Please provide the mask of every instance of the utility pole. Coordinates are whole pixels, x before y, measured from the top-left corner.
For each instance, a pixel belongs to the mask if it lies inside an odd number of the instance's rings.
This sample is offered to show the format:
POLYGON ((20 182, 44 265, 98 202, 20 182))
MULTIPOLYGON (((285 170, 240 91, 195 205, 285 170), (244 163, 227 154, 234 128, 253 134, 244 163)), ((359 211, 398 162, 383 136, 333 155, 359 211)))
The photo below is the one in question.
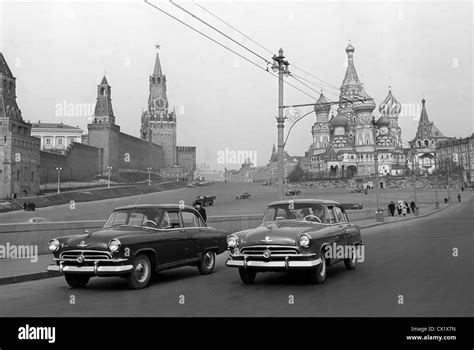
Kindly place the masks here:
POLYGON ((434 168, 435 176, 435 209, 439 209, 438 192, 438 170, 437 155, 435 155, 435 170, 434 168))
POLYGON ((378 153, 376 135, 376 124, 375 117, 373 117, 372 120, 373 131, 374 151, 374 169, 375 167, 374 176, 375 181, 376 199, 376 222, 383 222, 384 220, 383 214, 380 210, 380 201, 379 176, 378 153))
POLYGON ((288 65, 289 66, 288 61, 284 60, 283 49, 279 49, 278 56, 274 55, 272 69, 274 72, 278 72, 278 115, 277 119, 278 137, 278 152, 277 156, 278 160, 278 199, 281 200, 284 198, 284 182, 285 178, 284 173, 284 120, 283 93, 284 75, 289 75, 288 65))
POLYGON ((57 194, 60 194, 60 172, 62 171, 62 167, 57 167, 56 170, 58 174, 57 183, 57 194))

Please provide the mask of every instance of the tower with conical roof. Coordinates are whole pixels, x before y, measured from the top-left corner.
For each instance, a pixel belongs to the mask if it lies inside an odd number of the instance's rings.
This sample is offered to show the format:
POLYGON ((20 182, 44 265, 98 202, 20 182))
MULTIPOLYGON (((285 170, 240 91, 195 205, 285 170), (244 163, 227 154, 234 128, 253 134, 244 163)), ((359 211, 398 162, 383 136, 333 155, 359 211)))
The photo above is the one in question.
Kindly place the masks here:
POLYGON ((101 82, 98 86, 97 91, 97 95, 96 104, 93 117, 93 123, 106 123, 115 124, 115 117, 113 112, 111 96, 111 87, 108 83, 106 76, 104 75, 101 82))
POLYGON ((170 168, 177 165, 177 121, 175 112, 168 113, 168 103, 166 81, 166 77, 162 70, 159 54, 157 51, 153 72, 149 77, 149 94, 147 110, 142 113, 141 124, 141 138, 162 146, 164 158, 164 166, 170 168))
POLYGON ((422 100, 422 107, 417 132, 414 138, 409 144, 415 154, 414 156, 415 166, 429 173, 431 173, 435 168, 435 158, 436 146, 438 142, 448 139, 434 124, 433 122, 430 122, 428 116, 425 104, 426 102, 424 98, 422 100))
POLYGON ((2 52, 0 52, 0 199, 23 197, 31 195, 36 195, 39 191, 39 177, 40 139, 31 136, 31 131, 32 125, 23 120, 21 111, 18 106, 16 100, 16 79, 13 75, 4 57, 2 52))
POLYGON ((96 104, 92 118, 92 122, 88 126, 88 144, 91 146, 103 149, 103 157, 99 169, 104 172, 108 172, 108 167, 112 167, 113 172, 118 171, 120 162, 119 159, 118 154, 120 138, 120 126, 117 125, 112 106, 111 91, 111 87, 108 82, 105 74, 97 87, 97 91, 96 104))

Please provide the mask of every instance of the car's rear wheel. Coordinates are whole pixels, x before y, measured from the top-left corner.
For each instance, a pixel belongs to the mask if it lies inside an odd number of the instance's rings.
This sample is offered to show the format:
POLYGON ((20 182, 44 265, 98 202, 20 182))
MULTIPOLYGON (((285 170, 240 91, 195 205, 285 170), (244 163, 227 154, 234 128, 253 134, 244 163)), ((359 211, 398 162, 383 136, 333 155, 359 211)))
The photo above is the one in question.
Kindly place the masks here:
POLYGON ((256 271, 243 268, 239 268, 239 273, 241 280, 244 284, 254 284, 256 277, 256 271))
POLYGON ((350 251, 350 255, 348 258, 344 259, 344 264, 347 270, 355 270, 356 268, 356 254, 355 252, 356 246, 352 246, 352 248, 350 251))
POLYGON ((131 289, 139 289, 143 288, 147 286, 150 280, 152 270, 150 261, 148 257, 144 254, 140 254, 135 257, 133 264, 133 268, 131 272, 127 277, 127 286, 131 289))
POLYGON ((321 254, 321 262, 316 268, 312 269, 306 271, 306 276, 309 283, 314 284, 321 284, 325 282, 326 278, 327 268, 326 259, 325 259, 323 254, 321 254))
POLYGON ((91 276, 87 275, 73 274, 65 274, 64 276, 66 281, 71 288, 82 288, 86 286, 89 281, 91 276))
POLYGON ((203 275, 212 274, 214 270, 216 257, 215 252, 211 251, 207 251, 203 256, 197 267, 198 267, 199 272, 203 275))

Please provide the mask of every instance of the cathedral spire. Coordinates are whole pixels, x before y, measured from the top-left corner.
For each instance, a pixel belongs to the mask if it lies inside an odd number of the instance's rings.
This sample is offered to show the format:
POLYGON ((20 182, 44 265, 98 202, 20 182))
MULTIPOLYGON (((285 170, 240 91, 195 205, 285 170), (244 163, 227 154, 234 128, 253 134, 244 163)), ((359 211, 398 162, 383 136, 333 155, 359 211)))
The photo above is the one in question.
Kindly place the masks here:
POLYGON ((354 65, 353 54, 355 50, 355 48, 349 43, 345 51, 346 51, 348 59, 348 63, 346 73, 344 78, 343 85, 360 84, 360 82, 356 71, 354 65))

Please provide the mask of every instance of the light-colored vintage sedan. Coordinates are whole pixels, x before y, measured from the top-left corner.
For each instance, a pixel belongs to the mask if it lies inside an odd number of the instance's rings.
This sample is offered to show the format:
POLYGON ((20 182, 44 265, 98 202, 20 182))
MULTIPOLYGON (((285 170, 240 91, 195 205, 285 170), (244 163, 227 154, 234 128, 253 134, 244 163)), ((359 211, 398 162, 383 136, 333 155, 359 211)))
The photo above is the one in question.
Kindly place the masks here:
POLYGON ((350 223, 344 209, 339 203, 327 200, 305 199, 280 201, 269 204, 264 215, 260 226, 256 228, 238 232, 228 236, 227 240, 230 256, 225 265, 231 267, 238 268, 240 277, 243 283, 248 284, 254 283, 257 272, 302 270, 307 280, 311 283, 323 283, 326 278, 327 267, 343 261, 348 270, 354 270, 357 262, 364 261, 364 247, 359 227, 350 223))

